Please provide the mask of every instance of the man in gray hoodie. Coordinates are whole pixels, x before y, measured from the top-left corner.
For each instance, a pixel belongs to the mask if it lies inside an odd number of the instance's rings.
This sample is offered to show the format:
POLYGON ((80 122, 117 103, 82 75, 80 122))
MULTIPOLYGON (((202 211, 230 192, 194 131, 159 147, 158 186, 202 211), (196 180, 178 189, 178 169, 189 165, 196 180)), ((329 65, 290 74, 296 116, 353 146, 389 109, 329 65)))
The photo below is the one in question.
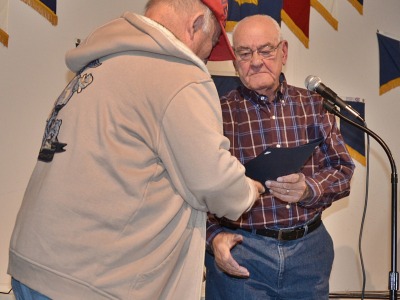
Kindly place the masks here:
POLYGON ((9 270, 17 299, 24 299, 23 293, 27 292, 35 299, 200 299, 204 257, 206 213, 210 211, 217 216, 235 220, 252 205, 264 187, 244 176, 244 167, 229 152, 229 140, 223 136, 219 101, 216 89, 205 65, 206 59, 227 60, 235 58, 224 31, 227 9, 227 0, 152 0, 147 3, 145 16, 129 13, 96 29, 76 48, 67 53, 66 64, 76 75, 59 97, 48 119, 37 163, 27 188, 11 240, 9 270))

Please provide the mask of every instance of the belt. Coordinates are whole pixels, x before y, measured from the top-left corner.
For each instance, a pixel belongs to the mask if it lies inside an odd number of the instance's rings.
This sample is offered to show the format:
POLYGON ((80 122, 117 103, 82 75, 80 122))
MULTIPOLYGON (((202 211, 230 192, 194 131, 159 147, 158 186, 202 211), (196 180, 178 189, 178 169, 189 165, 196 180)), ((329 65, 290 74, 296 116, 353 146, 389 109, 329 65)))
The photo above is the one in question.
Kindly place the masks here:
POLYGON ((317 229, 322 223, 320 214, 317 218, 310 223, 297 228, 289 229, 274 230, 270 229, 250 229, 235 227, 234 224, 229 223, 223 219, 220 221, 220 225, 227 228, 235 230, 238 229, 264 236, 274 238, 278 240, 286 240, 284 241, 295 240, 301 238, 317 229))

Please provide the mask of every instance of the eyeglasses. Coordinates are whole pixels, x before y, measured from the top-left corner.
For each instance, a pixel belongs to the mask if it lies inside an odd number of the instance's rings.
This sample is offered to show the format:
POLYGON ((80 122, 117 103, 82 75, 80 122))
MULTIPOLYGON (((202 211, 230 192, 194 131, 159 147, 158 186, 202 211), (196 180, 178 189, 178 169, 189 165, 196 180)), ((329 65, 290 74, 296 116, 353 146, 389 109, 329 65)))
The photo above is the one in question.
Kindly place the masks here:
POLYGON ((263 46, 255 50, 254 50, 247 48, 243 48, 235 49, 235 53, 239 58, 242 61, 250 61, 253 57, 254 53, 256 52, 264 59, 269 59, 275 56, 275 51, 276 51, 282 42, 281 40, 275 47, 268 45, 263 46))

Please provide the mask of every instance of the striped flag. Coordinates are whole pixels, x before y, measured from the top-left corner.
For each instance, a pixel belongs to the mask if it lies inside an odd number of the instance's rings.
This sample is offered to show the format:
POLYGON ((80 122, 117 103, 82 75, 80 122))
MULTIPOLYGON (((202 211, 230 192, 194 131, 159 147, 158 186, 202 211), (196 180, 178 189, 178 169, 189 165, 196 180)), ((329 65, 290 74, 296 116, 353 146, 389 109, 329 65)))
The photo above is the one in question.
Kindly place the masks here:
POLYGON ((8 20, 8 14, 9 0, 0 0, 0 41, 4 46, 8 47, 8 44, 9 36, 7 32, 8 20))
POLYGON ((338 30, 337 9, 337 1, 335 0, 311 0, 311 5, 328 23, 336 30, 338 30))
POLYGON ((348 0, 356 9, 362 16, 363 13, 363 0, 348 0))
POLYGON ((48 20, 52 25, 56 26, 58 22, 58 18, 56 12, 56 1, 58 0, 22 0, 22 1, 30 6, 38 12, 48 20))
POLYGON ((380 95, 384 94, 392 89, 400 86, 400 41, 382 34, 381 32, 377 32, 379 48, 380 77, 380 86, 379 91, 380 95))
POLYGON ((251 15, 260 14, 268 15, 275 19, 281 25, 281 12, 283 5, 283 0, 228 0, 228 14, 226 26, 226 31, 231 32, 236 24, 238 22, 244 18, 251 15))
POLYGON ((310 9, 310 0, 284 0, 283 5, 283 9, 281 12, 281 16, 282 20, 288 27, 304 45, 307 49, 309 42, 309 31, 310 9))

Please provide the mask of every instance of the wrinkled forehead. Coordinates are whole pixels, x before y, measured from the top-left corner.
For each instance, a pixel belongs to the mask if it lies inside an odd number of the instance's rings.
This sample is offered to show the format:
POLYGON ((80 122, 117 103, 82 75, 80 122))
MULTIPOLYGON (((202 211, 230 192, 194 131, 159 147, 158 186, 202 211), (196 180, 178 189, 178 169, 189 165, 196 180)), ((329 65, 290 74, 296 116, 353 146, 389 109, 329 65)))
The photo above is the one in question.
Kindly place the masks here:
POLYGON ((250 20, 242 22, 238 25, 233 34, 233 47, 250 47, 270 44, 271 45, 277 44, 280 40, 280 35, 278 31, 274 25, 266 20, 250 20))

